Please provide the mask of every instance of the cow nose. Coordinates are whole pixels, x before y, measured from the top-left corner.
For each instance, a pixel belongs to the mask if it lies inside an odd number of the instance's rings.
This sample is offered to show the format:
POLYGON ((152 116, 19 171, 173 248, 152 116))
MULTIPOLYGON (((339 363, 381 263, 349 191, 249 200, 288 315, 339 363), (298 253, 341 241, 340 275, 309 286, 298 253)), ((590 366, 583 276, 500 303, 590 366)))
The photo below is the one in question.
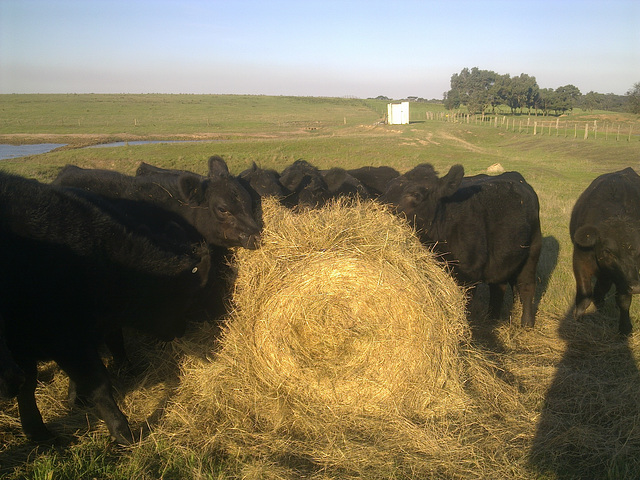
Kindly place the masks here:
POLYGON ((243 247, 252 250, 258 249, 261 243, 261 235, 259 234, 252 234, 254 235, 249 235, 244 239, 243 243, 243 247))

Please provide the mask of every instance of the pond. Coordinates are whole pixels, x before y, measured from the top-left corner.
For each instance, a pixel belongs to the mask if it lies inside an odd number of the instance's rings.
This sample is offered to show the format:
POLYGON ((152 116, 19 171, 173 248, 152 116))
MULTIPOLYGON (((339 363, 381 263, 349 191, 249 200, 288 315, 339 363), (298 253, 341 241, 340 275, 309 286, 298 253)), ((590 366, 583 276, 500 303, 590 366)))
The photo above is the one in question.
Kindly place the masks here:
MULTIPOLYGON (((65 146, 66 144, 44 143, 40 144, 16 145, 0 144, 0 160, 17 158, 31 155, 35 155, 49 152, 59 147, 65 146)), ((103 144, 93 145, 83 148, 98 148, 119 147, 131 145, 156 144, 159 143, 193 143, 220 142, 224 140, 161 140, 140 140, 142 141, 115 142, 103 144)))
POLYGON ((219 142, 222 140, 143 140, 139 141, 124 141, 101 144, 92 145, 84 148, 103 148, 116 147, 136 145, 151 144, 168 143, 198 143, 215 142, 219 142))
POLYGON ((67 144, 46 143, 41 144, 15 145, 4 144, 0 144, 0 160, 16 158, 32 155, 42 154, 63 146, 67 144))

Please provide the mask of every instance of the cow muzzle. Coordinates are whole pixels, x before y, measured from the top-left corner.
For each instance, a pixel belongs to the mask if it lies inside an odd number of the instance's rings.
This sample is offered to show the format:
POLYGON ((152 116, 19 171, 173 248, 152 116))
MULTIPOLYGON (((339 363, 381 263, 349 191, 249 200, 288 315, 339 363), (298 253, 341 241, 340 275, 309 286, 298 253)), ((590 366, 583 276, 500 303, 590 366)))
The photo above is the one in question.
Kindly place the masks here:
POLYGON ((256 234, 252 235, 247 235, 241 239, 242 247, 247 249, 254 250, 259 248, 261 244, 262 239, 260 234, 256 234))

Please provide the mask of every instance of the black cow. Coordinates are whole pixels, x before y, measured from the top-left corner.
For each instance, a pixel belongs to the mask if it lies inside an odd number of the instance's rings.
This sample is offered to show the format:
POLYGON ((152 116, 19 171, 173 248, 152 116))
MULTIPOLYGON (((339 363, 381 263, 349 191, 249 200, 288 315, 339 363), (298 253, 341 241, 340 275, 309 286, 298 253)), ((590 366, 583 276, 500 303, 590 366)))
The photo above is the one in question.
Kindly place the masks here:
POLYGON ((185 170, 177 169, 169 169, 152 165, 145 162, 141 162, 136 171, 136 176, 146 176, 160 174, 174 174, 172 175, 189 174, 198 175, 193 172, 185 170))
POLYGON ((104 333, 115 325, 135 328, 167 341, 183 334, 185 327, 184 313, 205 284, 210 268, 208 249, 202 245, 164 245, 147 236, 136 234, 103 210, 70 190, 7 174, 0 174, 0 315, 4 320, 6 346, 17 365, 24 373, 25 380, 18 393, 18 404, 23 430, 30 439, 38 441, 48 440, 53 437, 45 426, 35 401, 38 361, 54 360, 76 385, 79 396, 92 402, 115 440, 120 443, 129 443, 133 440, 127 420, 113 399, 109 377, 98 352, 104 333))
MULTIPOLYGON (((209 177, 215 178, 223 172, 227 175, 229 175, 228 169, 225 162, 221 157, 216 155, 209 158, 208 163, 208 167, 209 171, 208 176, 205 176, 188 171, 179 169, 169 169, 152 165, 145 162, 141 162, 136 171, 136 176, 142 177, 164 175, 174 177, 174 180, 185 174, 189 175, 196 176, 204 183, 209 177)), ((261 195, 252 186, 250 181, 241 173, 235 180, 249 193, 252 202, 252 206, 251 210, 257 223, 262 227, 261 221, 262 217, 261 210, 261 195)), ((254 164, 256 170, 261 171, 261 169, 257 169, 254 164)))
POLYGON ((258 247, 260 238, 260 227, 253 211, 250 194, 229 174, 226 164, 218 157, 212 157, 209 162, 210 168, 210 177, 205 177, 187 172, 175 175, 153 174, 135 177, 108 170, 86 169, 71 165, 64 167, 53 183, 59 185, 81 188, 107 197, 143 201, 154 204, 179 215, 196 228, 210 244, 226 247, 240 246, 253 249, 258 247))
POLYGON ((346 170, 349 174, 359 180, 366 188, 371 197, 376 198, 382 195, 385 191, 390 181, 396 178, 400 175, 398 171, 391 167, 385 166, 376 167, 368 166, 359 168, 346 170))
POLYGON ((539 218, 539 205, 536 193, 518 172, 508 172, 494 178, 485 175, 463 178, 464 170, 461 165, 454 165, 446 175, 440 178, 430 164, 422 164, 391 181, 385 193, 380 200, 393 206, 396 212, 404 215, 415 227, 423 243, 433 247, 445 260, 458 281, 465 285, 475 285, 481 281, 490 285, 489 315, 496 319, 499 315, 507 282, 519 293, 523 309, 521 325, 532 327, 535 322, 534 300, 536 281, 536 271, 542 241, 539 218))
POLYGON ((632 329, 629 312, 633 294, 640 293, 640 177, 631 167, 616 172, 604 174, 596 178, 579 197, 572 211, 570 223, 570 234, 574 245, 573 256, 573 268, 576 284, 575 316, 580 318, 593 301, 598 309, 603 306, 605 295, 612 286, 616 287, 616 302, 619 308, 619 332, 624 335, 628 335, 632 329))
POLYGON ((238 175, 238 179, 246 184, 245 188, 252 189, 255 193, 261 197, 271 196, 282 200, 289 193, 280 182, 280 175, 277 171, 270 169, 264 169, 257 166, 254 161, 251 167, 243 171, 238 175))
POLYGON ((290 207, 316 208, 325 204, 331 196, 327 185, 319 169, 305 160, 299 159, 294 162, 283 170, 280 175, 280 182, 289 193, 283 203, 290 207))
POLYGON ((328 170, 322 170, 321 173, 326 184, 331 198, 348 197, 354 198, 357 197, 364 199, 372 197, 366 186, 359 180, 344 169, 339 167, 335 167, 328 170))

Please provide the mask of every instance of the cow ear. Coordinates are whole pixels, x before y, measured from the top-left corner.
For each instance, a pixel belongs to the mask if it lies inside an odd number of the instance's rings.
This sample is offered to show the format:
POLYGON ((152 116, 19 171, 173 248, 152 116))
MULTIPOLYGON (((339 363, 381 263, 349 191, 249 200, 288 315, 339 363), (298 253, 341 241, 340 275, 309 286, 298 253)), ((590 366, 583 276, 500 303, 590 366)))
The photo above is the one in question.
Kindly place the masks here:
POLYGON ((593 248, 595 245, 599 237, 599 232, 596 226, 590 225, 584 225, 578 229, 574 234, 573 239, 574 243, 582 247, 587 248, 593 248))
POLYGON ((206 184, 198 176, 187 174, 180 176, 178 182, 181 195, 191 203, 204 203, 205 195, 205 190, 206 184))
POLYGON ((438 191, 441 197, 447 197, 454 194, 458 189, 464 175, 464 169, 462 165, 453 165, 445 176, 440 178, 438 182, 438 191))
POLYGON ((209 158, 208 162, 209 172, 209 176, 213 177, 218 176, 229 176, 229 171, 226 162, 219 156, 216 155, 209 158))

